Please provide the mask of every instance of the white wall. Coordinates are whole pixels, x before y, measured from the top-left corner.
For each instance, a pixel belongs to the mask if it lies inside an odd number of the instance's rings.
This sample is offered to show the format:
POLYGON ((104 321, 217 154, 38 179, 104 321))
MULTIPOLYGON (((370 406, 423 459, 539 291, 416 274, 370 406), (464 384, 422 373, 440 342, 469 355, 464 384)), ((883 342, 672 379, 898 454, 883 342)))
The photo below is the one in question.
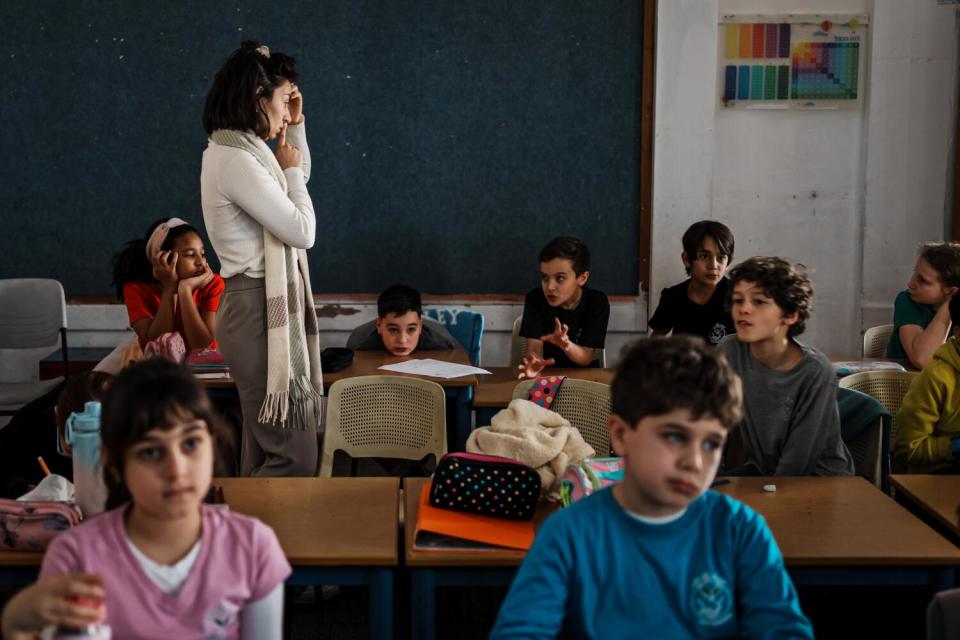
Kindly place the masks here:
POLYGON ((916 243, 923 239, 942 239, 954 111, 956 43, 955 8, 939 6, 932 0, 904 2, 897 0, 675 0, 659 3, 655 121, 652 292, 683 279, 679 240, 685 227, 699 218, 716 218, 730 225, 737 239, 735 263, 752 255, 782 255, 807 265, 816 289, 815 312, 804 339, 831 355, 858 355, 861 327, 888 321, 894 296, 910 273, 916 243), (716 96, 718 17, 727 12, 758 13, 869 13, 867 87, 864 110, 812 111, 772 111, 718 110, 716 96), (881 319, 861 318, 860 293, 881 319))

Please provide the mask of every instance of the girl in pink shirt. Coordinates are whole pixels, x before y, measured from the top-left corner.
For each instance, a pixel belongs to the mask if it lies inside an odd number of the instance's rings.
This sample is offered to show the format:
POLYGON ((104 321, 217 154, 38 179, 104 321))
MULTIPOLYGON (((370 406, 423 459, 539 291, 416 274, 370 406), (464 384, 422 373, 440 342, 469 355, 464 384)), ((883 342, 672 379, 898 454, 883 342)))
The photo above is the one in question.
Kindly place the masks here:
POLYGON ((32 623, 59 624, 98 620, 97 597, 102 598, 114 638, 281 638, 282 630, 283 583, 292 571, 272 530, 256 519, 203 504, 212 480, 216 443, 226 434, 205 393, 186 370, 164 359, 151 359, 128 368, 115 378, 104 399, 101 426, 104 472, 108 490, 107 511, 60 536, 51 544, 43 560, 39 582, 10 601, 4 616, 4 631, 11 635, 32 623), (63 601, 69 593, 95 597, 86 605, 63 601))

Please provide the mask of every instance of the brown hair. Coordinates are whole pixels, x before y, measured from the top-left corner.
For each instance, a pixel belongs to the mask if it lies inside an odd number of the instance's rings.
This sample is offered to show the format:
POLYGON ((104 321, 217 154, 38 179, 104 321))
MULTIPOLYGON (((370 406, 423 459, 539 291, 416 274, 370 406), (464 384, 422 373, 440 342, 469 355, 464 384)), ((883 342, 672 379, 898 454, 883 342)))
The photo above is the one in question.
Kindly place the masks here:
MULTIPOLYGON (((145 438, 150 430, 169 428, 176 417, 186 414, 205 422, 214 440, 215 451, 232 442, 231 433, 213 407, 205 391, 186 367, 162 358, 152 358, 134 364, 117 375, 104 397, 101 415, 101 439, 106 458, 104 466, 104 478, 108 493, 106 508, 113 509, 129 501, 131 497, 124 481, 124 458, 128 449, 145 438)), ((216 466, 220 456, 215 456, 216 466)))
POLYGON ((960 287, 960 243, 954 242, 931 242, 920 245, 919 257, 926 261, 939 274, 942 284, 949 287, 960 287))
POLYGON ((744 281, 754 283, 762 289, 765 295, 773 299, 785 315, 797 314, 797 321, 788 328, 788 337, 794 337, 802 334, 812 311, 813 286, 807 275, 804 266, 780 257, 753 257, 730 269, 729 273, 730 285, 728 296, 728 308, 735 284, 744 281))
POLYGON ((695 420, 705 415, 715 418, 728 430, 738 424, 742 416, 742 393, 740 380, 721 352, 709 346, 700 337, 680 336, 643 338, 625 347, 611 387, 611 411, 633 427, 644 417, 666 414, 679 409, 687 409, 695 420))
MULTIPOLYGON (((682 236, 682 245, 688 261, 693 262, 706 237, 710 237, 715 241, 721 255, 726 257, 729 261, 733 259, 735 243, 733 233, 725 224, 712 220, 702 220, 691 225, 682 236)), ((690 275, 690 268, 686 267, 687 274, 690 275)))

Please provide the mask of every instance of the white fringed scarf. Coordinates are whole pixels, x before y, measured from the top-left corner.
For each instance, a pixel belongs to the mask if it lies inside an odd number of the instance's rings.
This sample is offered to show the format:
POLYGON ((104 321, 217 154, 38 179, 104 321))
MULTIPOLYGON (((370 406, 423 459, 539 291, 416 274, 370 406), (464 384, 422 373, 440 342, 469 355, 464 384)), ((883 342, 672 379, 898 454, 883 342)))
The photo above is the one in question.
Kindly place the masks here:
MULTIPOLYGON (((279 422, 281 427, 301 430, 316 429, 321 422, 323 386, 318 329, 306 251, 285 245, 264 227, 265 276, 267 335, 267 393, 258 416, 258 422, 275 424, 279 422)), ((211 140, 220 145, 238 148, 252 154, 286 192, 287 181, 273 153, 263 140, 250 131, 219 129, 212 133, 211 140)))

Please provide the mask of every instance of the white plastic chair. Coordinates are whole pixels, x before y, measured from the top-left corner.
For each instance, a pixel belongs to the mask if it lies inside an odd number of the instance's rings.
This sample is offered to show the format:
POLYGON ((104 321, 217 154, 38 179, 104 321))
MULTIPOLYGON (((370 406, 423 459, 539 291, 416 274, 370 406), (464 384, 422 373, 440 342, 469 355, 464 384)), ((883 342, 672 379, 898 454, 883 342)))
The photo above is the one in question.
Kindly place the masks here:
POLYGON ((863 358, 884 358, 887 345, 893 332, 894 324, 886 324, 868 328, 865 332, 863 338, 863 358))
POLYGON ((326 424, 318 476, 331 477, 333 468, 334 453, 339 450, 356 459, 366 457, 395 458, 419 461, 431 454, 438 460, 447 452, 444 390, 438 383, 421 379, 396 376, 362 376, 338 380, 331 386, 327 405, 326 424))
POLYGON ((920 374, 916 372, 891 371, 862 371, 839 379, 839 386, 844 388, 853 389, 869 395, 879 401, 893 417, 890 438, 890 443, 894 442, 897 431, 897 425, 896 416, 901 406, 904 397, 911 383, 920 374))
MULTIPOLYGON (((611 446, 608 427, 608 420, 611 412, 610 385, 597 382, 568 378, 564 380, 550 409, 562 416, 581 433, 585 442, 593 447, 598 457, 610 456, 611 446)), ((516 385, 513 392, 513 399, 529 397, 529 392, 534 380, 523 380, 516 385)))
POLYGON ((68 372, 68 364, 66 330, 67 324, 65 294, 59 281, 48 279, 24 278, 0 280, 0 415, 13 415, 19 408, 47 392, 64 380, 68 372), (64 376, 50 380, 39 380, 39 361, 59 349, 62 354, 64 376))

